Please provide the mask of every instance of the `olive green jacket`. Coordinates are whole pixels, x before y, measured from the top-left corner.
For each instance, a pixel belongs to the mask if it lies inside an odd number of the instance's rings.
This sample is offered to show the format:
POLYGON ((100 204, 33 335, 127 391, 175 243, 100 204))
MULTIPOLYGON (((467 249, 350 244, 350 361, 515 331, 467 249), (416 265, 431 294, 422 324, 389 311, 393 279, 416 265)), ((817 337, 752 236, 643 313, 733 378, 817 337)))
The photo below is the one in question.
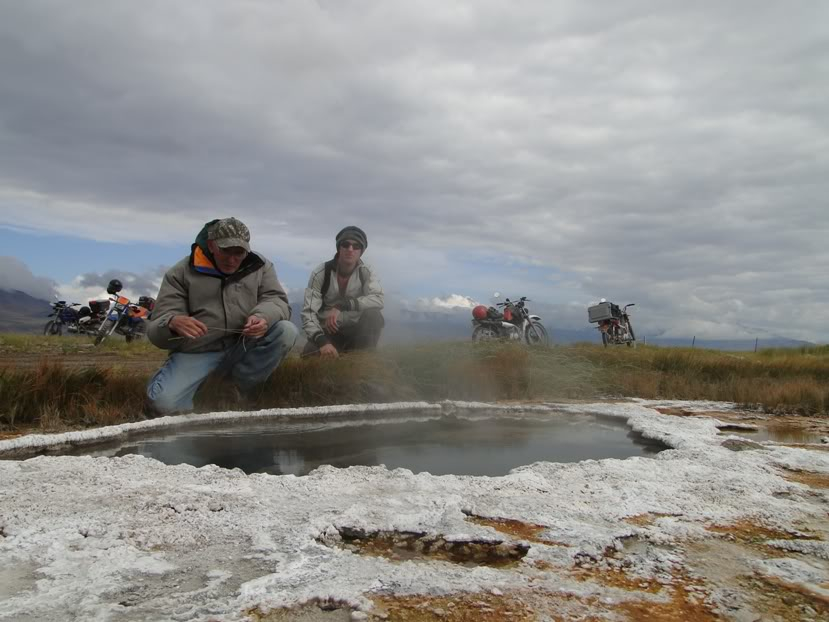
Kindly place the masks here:
POLYGON ((267 320, 269 327, 281 320, 290 320, 291 312, 287 296, 277 277, 274 266, 270 261, 254 252, 248 254, 236 274, 224 275, 215 268, 206 246, 206 236, 199 235, 189 257, 184 258, 165 273, 147 329, 148 339, 157 347, 173 351, 191 353, 220 351, 231 348, 239 340, 239 334, 225 331, 241 329, 252 314, 267 320), (199 339, 182 338, 169 329, 168 322, 176 315, 191 316, 205 324, 210 331, 199 339))

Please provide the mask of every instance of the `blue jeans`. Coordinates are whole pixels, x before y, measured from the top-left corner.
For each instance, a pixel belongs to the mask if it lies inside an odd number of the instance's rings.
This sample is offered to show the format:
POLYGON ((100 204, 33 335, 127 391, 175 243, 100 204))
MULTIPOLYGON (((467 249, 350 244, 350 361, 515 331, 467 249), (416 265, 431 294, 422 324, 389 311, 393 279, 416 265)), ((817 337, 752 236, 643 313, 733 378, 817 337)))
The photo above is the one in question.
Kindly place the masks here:
POLYGON ((288 319, 273 324, 264 336, 258 339, 247 338, 240 341, 230 350, 216 352, 188 353, 172 352, 165 363, 155 374, 147 386, 147 396, 152 407, 161 414, 193 410, 193 398, 198 388, 209 374, 214 371, 229 374, 242 393, 249 393, 265 381, 293 347, 299 331, 288 319))

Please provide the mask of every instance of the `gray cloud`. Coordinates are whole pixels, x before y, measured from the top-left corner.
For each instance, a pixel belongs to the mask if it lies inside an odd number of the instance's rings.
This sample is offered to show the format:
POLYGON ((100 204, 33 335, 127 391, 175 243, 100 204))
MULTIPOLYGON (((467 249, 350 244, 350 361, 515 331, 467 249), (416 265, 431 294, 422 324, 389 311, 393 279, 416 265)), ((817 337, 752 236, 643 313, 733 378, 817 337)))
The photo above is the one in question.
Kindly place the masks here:
POLYGON ((48 278, 35 276, 25 263, 13 257, 5 256, 0 256, 0 290, 21 291, 33 297, 45 300, 51 300, 56 291, 56 283, 48 278))
MULTIPOLYGON (((512 258, 569 274, 566 299, 552 286, 549 303, 589 302, 600 297, 637 301, 642 321, 671 333, 694 321, 707 331, 738 331, 743 323, 798 337, 829 340, 829 290, 827 238, 829 56, 829 7, 823 2, 617 2, 601 6, 578 2, 470 3, 318 2, 94 2, 66 8, 62 3, 32 0, 0 7, 0 200, 9 223, 103 237, 155 238, 190 229, 215 214, 232 210, 262 230, 274 230, 274 250, 303 254, 300 242, 345 222, 370 223, 372 240, 388 241, 384 265, 450 248, 512 258), (99 218, 71 222, 78 204, 93 205, 99 218), (118 209, 139 214, 121 225, 104 217, 118 209)), ((435 282, 436 291, 464 292, 464 283, 435 282)), ((410 279, 403 268, 383 274, 386 283, 410 279)))
POLYGON ((164 273, 152 272, 141 274, 116 270, 109 270, 103 273, 86 273, 79 276, 74 283, 75 287, 86 288, 92 288, 96 287, 105 289, 111 280, 115 279, 120 280, 124 289, 139 295, 155 296, 158 291, 160 278, 164 273))

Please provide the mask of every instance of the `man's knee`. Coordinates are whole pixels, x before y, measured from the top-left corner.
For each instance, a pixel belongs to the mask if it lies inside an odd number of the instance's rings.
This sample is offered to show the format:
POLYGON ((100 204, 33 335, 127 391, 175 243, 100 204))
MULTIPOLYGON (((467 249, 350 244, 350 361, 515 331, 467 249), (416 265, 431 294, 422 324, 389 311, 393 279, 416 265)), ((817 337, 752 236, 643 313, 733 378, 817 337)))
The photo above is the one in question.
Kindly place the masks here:
POLYGON ((382 329, 384 326, 384 319, 380 309, 367 309, 361 313, 360 319, 360 323, 373 329, 382 329))
POLYGON ((287 349, 291 349, 298 338, 299 332, 298 328, 290 320, 282 320, 277 322, 268 330, 267 337, 271 339, 275 344, 279 344, 287 349))
POLYGON ((262 346, 282 346, 290 349, 294 344, 298 336, 298 329, 290 320, 280 320, 269 327, 266 334, 260 339, 257 345, 262 346))
POLYGON ((178 411, 178 402, 179 396, 173 395, 171 391, 165 391, 163 385, 156 381, 149 384, 146 391, 147 403, 150 409, 160 414, 170 414, 178 411))

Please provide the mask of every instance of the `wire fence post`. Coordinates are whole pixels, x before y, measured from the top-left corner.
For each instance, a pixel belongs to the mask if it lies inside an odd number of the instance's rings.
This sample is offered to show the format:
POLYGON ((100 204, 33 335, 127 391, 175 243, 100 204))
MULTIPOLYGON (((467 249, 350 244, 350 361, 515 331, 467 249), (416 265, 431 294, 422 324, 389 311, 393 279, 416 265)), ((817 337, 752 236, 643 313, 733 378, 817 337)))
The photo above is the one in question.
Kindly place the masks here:
POLYGON ((755 341, 754 352, 756 353, 758 348, 758 344, 759 338, 756 338, 755 341))
POLYGON ((695 336, 693 336, 692 341, 691 347, 694 348, 695 346, 695 336))

